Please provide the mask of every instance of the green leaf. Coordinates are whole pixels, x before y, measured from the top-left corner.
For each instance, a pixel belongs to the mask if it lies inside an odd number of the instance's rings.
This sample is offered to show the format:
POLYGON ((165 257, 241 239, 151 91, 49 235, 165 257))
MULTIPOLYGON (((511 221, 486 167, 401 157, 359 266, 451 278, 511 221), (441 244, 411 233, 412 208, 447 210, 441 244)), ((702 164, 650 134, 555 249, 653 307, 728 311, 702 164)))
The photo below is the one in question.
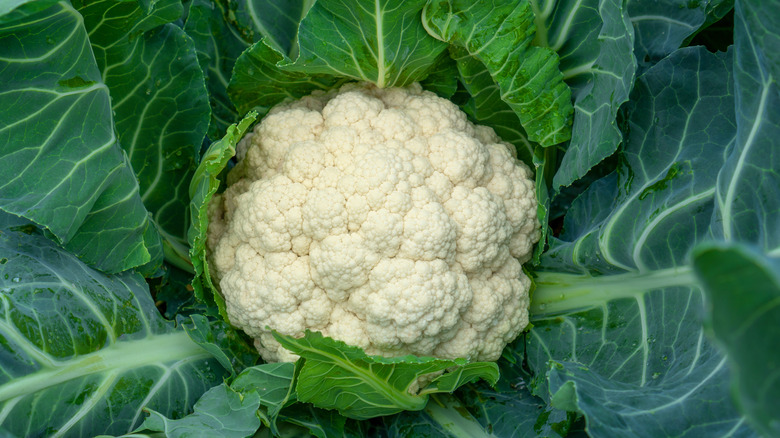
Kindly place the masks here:
POLYGON ((25 227, 0 230, 0 252, 4 255, 0 267, 0 301, 3 311, 0 320, 0 369, 2 373, 0 380, 0 423, 12 436, 54 436, 76 437, 128 433, 143 421, 142 407, 147 407, 168 415, 178 415, 189 410, 200 395, 223 378, 223 370, 208 352, 190 340, 186 333, 161 317, 154 305, 144 279, 134 272, 108 276, 90 268, 49 240, 25 227))
POLYGON ((552 183, 552 188, 557 191, 562 186, 567 186, 586 175, 591 168, 613 153, 623 139, 616 121, 618 109, 627 101, 635 79, 636 64, 633 53, 633 31, 625 10, 625 2, 621 0, 586 0, 574 2, 550 0, 530 0, 536 18, 537 28, 535 43, 554 50, 560 58, 560 67, 566 82, 572 89, 574 101, 574 122, 570 141, 552 183))
MULTIPOLYGON (((440 433, 442 432, 450 436, 476 438, 482 438, 495 437, 495 435, 487 429, 483 428, 465 409, 459 401, 453 397, 443 396, 433 396, 427 405, 424 412, 430 419, 432 424, 429 427, 433 426, 433 430, 439 429, 440 433)), ((415 434, 422 431, 415 428, 415 434)))
POLYGON ((693 44, 694 38, 699 36, 700 33, 707 31, 708 35, 697 38, 697 44, 703 44, 712 50, 712 47, 717 47, 721 51, 725 51, 729 45, 733 45, 733 18, 723 20, 734 8, 735 0, 710 0, 706 5, 705 13, 706 17, 704 22, 692 35, 688 36, 682 44, 682 46, 688 46, 693 44))
POLYGON ((396 438, 408 437, 485 438, 513 438, 540 437, 559 438, 565 436, 575 436, 569 434, 576 416, 547 406, 543 400, 533 396, 519 383, 504 384, 502 389, 498 391, 485 385, 468 385, 457 396, 445 395, 433 395, 423 411, 404 412, 394 416, 382 418, 383 429, 390 436, 396 438))
POLYGON ((252 35, 252 41, 255 42, 264 37, 268 45, 281 54, 288 58, 293 59, 297 56, 298 44, 298 27, 316 0, 290 0, 282 2, 271 0, 249 0, 239 4, 236 13, 239 22, 245 25, 248 35, 252 35))
POLYGON ((189 191, 190 199, 189 212, 191 220, 187 236, 190 247, 189 253, 195 272, 195 277, 192 283, 196 297, 207 305, 216 306, 225 321, 229 321, 225 312, 225 303, 215 286, 209 273, 206 248, 206 239, 208 227, 208 205, 212 198, 219 188, 221 183, 219 176, 227 166, 228 162, 235 154, 235 146, 254 121, 258 114, 251 112, 240 123, 229 126, 224 137, 211 145, 204 155, 190 182, 189 191))
POLYGON ((457 66, 454 60, 450 57, 448 51, 441 55, 436 63, 431 69, 430 74, 424 79, 420 83, 424 90, 432 91, 441 97, 447 99, 452 99, 458 90, 458 79, 457 66))
POLYGON ((550 233, 549 220, 551 199, 550 201, 549 187, 552 179, 551 175, 555 168, 559 151, 557 147, 552 147, 544 148, 536 145, 533 157, 533 163, 535 170, 535 186, 536 198, 538 202, 537 213, 541 227, 541 232, 540 239, 535 247, 531 261, 535 266, 539 263, 541 255, 547 248, 547 240, 550 233))
POLYGON ((264 34, 264 39, 254 44, 238 58, 228 88, 228 94, 240 113, 253 109, 263 115, 273 106, 287 99, 298 99, 316 90, 333 89, 350 80, 366 80, 383 87, 400 86, 425 79, 435 66, 441 66, 441 55, 447 46, 426 34, 419 17, 423 1, 404 2, 396 7, 385 1, 361 1, 355 4, 338 0, 324 0, 314 4, 300 23, 297 36, 289 30, 293 24, 309 7, 307 2, 292 2, 286 5, 268 4, 264 1, 252 2, 239 10, 245 28, 250 32, 264 34), (272 28, 268 12, 275 9, 278 28, 272 28))
POLYGON ((22 21, 28 16, 35 14, 48 8, 55 4, 59 0, 6 0, 0 4, 0 25, 17 21, 22 21))
POLYGON ((755 244, 768 254, 780 255, 780 152, 780 86, 780 56, 777 51, 780 25, 780 16, 763 2, 751 1, 738 1, 735 15, 735 59, 734 70, 737 134, 735 144, 729 150, 725 165, 719 174, 717 187, 714 235, 728 241, 735 240, 755 244))
POLYGON ((708 311, 707 324, 708 331, 728 354, 736 399, 739 406, 757 430, 766 436, 780 436, 780 417, 776 408, 780 403, 780 380, 777 373, 780 368, 780 352, 777 348, 777 341, 780 337, 780 328, 777 323, 780 319, 780 259, 770 258, 744 245, 719 243, 698 246, 694 254, 693 267, 707 294, 708 311))
POLYGON ((496 364, 481 362, 469 363, 464 360, 445 360, 428 357, 407 356, 396 358, 387 358, 366 355, 361 349, 330 338, 323 337, 320 333, 307 331, 303 338, 298 339, 274 333, 275 338, 286 348, 304 359, 296 384, 296 393, 299 401, 311 403, 320 408, 337 409, 343 416, 361 420, 383 415, 389 415, 405 410, 419 410, 425 407, 430 394, 451 391, 462 385, 483 378, 492 384, 499 378, 496 364), (421 377, 445 371, 455 373, 457 377, 450 377, 445 374, 434 379, 431 384, 420 389, 419 393, 414 390, 421 377))
POLYGON ((224 383, 211 389, 204 394, 194 406, 194 412, 180 419, 171 419, 160 413, 149 409, 149 416, 144 422, 140 431, 154 431, 165 432, 165 437, 170 438, 218 437, 227 438, 239 438, 252 437, 261 426, 260 420, 255 414, 259 404, 259 397, 256 392, 240 394, 234 391, 224 383))
POLYGON ((274 436, 314 436, 324 438, 339 436, 344 436, 346 419, 337 412, 317 408, 309 404, 297 403, 293 382, 296 377, 296 365, 288 362, 262 364, 247 369, 232 382, 231 388, 241 393, 255 392, 260 398, 260 407, 258 413, 264 424, 270 428, 270 433, 274 436))
MULTIPOLYGON (((517 115, 530 140, 545 146, 554 145, 570 139, 572 119, 571 93, 558 67, 558 56, 548 49, 532 45, 536 29, 533 12, 527 0, 498 0, 477 5, 464 0, 429 1, 424 9, 422 19, 427 31, 436 38, 463 49, 482 63, 498 86, 502 99, 517 115)), ((465 59, 463 55, 456 52, 456 59, 465 59)))
POLYGON ((482 62, 462 48, 451 47, 450 51, 457 64, 457 74, 461 82, 470 95, 468 100, 461 108, 477 123, 492 127, 501 139, 514 145, 520 160, 531 166, 533 162, 533 156, 535 144, 530 141, 520 122, 519 118, 510 105, 502 100, 500 89, 482 62))
POLYGON ((177 258, 187 259, 186 235, 189 224, 187 209, 189 202, 188 187, 208 125, 210 114, 207 93, 192 41, 180 27, 169 23, 182 15, 181 0, 162 0, 150 3, 147 7, 136 1, 117 2, 110 0, 84 2, 80 0, 73 3, 84 18, 84 25, 90 36, 90 42, 103 78, 110 91, 119 143, 127 153, 139 182, 141 198, 159 229, 165 243, 181 255, 177 258))
POLYGON ((196 302, 191 284, 192 280, 192 274, 166 264, 162 272, 161 276, 148 280, 152 293, 156 305, 166 319, 174 320, 178 314, 190 314, 196 302))
POLYGON ((227 89, 236 60, 249 45, 244 39, 239 30, 224 18, 229 14, 224 9, 222 3, 208 0, 194 0, 189 8, 189 13, 184 27, 185 31, 193 40, 201 69, 204 73, 211 106, 211 121, 209 125, 208 138, 216 140, 224 136, 228 126, 241 118, 228 96, 227 89))
POLYGON ((262 40, 254 44, 241 55, 236 62, 227 92, 231 99, 241 113, 251 110, 256 110, 262 116, 273 106, 288 99, 298 99, 311 93, 316 90, 327 90, 335 88, 344 83, 345 79, 329 75, 317 74, 311 74, 280 69, 276 64, 283 60, 283 56, 275 51, 262 40))
MULTIPOLYGON (((492 432, 494 436, 507 438, 511 437, 522 438, 531 436, 538 437, 556 437, 565 436, 572 427, 576 416, 550 406, 542 399, 531 394, 527 384, 528 377, 523 369, 523 351, 524 340, 520 338, 504 350, 504 356, 499 362, 501 378, 493 388, 483 383, 464 386, 457 394, 458 398, 484 430, 492 432)), ((463 410, 458 410, 447 416, 452 417, 463 410)))
POLYGON ((536 273, 531 309, 532 328, 527 339, 528 364, 538 376, 549 375, 548 385, 541 378, 533 384, 535 394, 575 404, 586 417, 588 432, 592 437, 637 436, 750 435, 743 416, 736 410, 728 394, 728 371, 725 358, 704 336, 700 321, 703 313, 702 293, 687 263, 690 248, 709 237, 718 174, 736 135, 732 81, 732 52, 712 54, 700 47, 677 51, 639 77, 628 110, 629 133, 617 172, 595 182, 573 203, 565 219, 563 234, 552 242, 536 273))
POLYGON ((296 401, 293 386, 295 370, 295 364, 288 362, 282 362, 258 365, 244 370, 231 384, 232 389, 243 394, 253 392, 259 395, 259 404, 262 408, 260 414, 266 426, 270 427, 274 434, 278 434, 277 419, 282 409, 287 405, 296 401))
MULTIPOLYGON (((431 384, 437 392, 451 393, 460 387, 467 384, 476 382, 480 380, 487 380, 495 384, 499 377, 499 372, 494 362, 476 362, 468 365, 451 370, 433 380, 431 384)), ((426 389, 421 392, 428 392, 426 389)))
POLYGON ((425 0, 414 0, 401 2, 385 0, 320 0, 313 5, 301 22, 298 32, 299 56, 291 62, 280 63, 286 68, 311 75, 322 74, 371 82, 380 87, 403 86, 425 78, 439 56, 448 46, 428 35, 420 20, 420 14, 425 0))
POLYGON ((641 68, 647 68, 680 47, 701 29, 723 17, 733 6, 735 0, 660 0, 651 2, 639 0, 627 0, 627 11, 635 32, 635 54, 641 68))
MULTIPOLYGON (((297 403, 283 410, 280 414, 279 418, 281 423, 280 428, 282 437, 293 437, 308 438, 312 436, 319 438, 346 437, 354 437, 354 434, 350 434, 347 428, 347 418, 341 415, 335 410, 320 409, 308 404, 303 404, 297 403), (292 432, 288 435, 283 434, 285 430, 292 432), (291 425, 296 428, 290 430, 291 425)), ((361 435, 356 436, 372 436, 371 435, 361 435)), ((363 424, 366 422, 362 422, 358 424, 363 424)))
POLYGON ((193 314, 187 319, 183 318, 179 321, 192 340, 218 360, 221 366, 233 376, 257 362, 259 356, 255 348, 246 342, 236 330, 223 321, 211 321, 205 316, 201 314, 193 314))
POLYGON ((150 222, 140 196, 137 181, 115 137, 110 95, 93 57, 81 15, 67 3, 59 3, 47 9, 0 27, 0 90, 0 117, 4 122, 0 132, 0 141, 4 146, 0 159, 0 209, 29 219, 47 229, 54 237, 86 262, 107 272, 118 272, 149 263, 158 265, 163 253, 159 237, 150 222))

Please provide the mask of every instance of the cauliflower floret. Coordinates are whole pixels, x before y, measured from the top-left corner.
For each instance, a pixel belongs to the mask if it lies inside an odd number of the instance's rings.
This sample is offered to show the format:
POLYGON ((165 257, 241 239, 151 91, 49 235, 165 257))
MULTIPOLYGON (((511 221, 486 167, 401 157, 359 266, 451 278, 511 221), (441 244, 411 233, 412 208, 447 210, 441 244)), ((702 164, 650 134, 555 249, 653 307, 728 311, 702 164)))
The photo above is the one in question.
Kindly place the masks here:
POLYGON ((315 93, 300 100, 276 106, 237 146, 238 165, 228 175, 228 188, 209 205, 208 249, 211 266, 225 300, 230 321, 255 339, 255 346, 266 361, 289 361, 297 359, 273 338, 271 330, 297 337, 309 328, 381 356, 412 354, 478 360, 497 360, 503 347, 527 326, 530 280, 522 273, 521 262, 527 261, 540 234, 532 171, 516 159, 512 146, 501 141, 491 128, 473 125, 454 104, 414 85, 404 88, 380 89, 368 84, 347 84, 339 90, 315 93))

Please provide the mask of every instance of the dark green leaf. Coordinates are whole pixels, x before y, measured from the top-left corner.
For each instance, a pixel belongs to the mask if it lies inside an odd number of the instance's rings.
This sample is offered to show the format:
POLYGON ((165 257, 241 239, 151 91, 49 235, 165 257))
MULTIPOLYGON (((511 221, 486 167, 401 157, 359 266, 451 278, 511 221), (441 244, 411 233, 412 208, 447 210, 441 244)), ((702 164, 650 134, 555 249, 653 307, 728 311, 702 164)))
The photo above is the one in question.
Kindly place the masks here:
POLYGON ((780 254, 780 88, 777 83, 780 78, 780 55, 776 49, 780 40, 780 14, 763 2, 753 1, 741 1, 737 3, 735 17, 735 57, 734 70, 737 134, 735 143, 727 152, 726 162, 718 177, 717 200, 713 231, 714 235, 727 241, 736 240, 757 245, 765 252, 774 255, 780 254))
POLYGON ((298 403, 284 409, 280 415, 280 422, 284 422, 280 429, 282 431, 286 430, 293 433, 287 435, 282 432, 281 436, 285 437, 289 436, 294 437, 307 438, 313 436, 319 438, 337 438, 341 437, 348 438, 352 436, 346 428, 347 423, 347 419, 334 410, 319 409, 309 404, 302 404, 298 403), (296 426, 296 429, 291 429, 290 425, 296 426))
POLYGON ((458 79, 457 66, 454 60, 449 56, 448 51, 439 56, 439 60, 432 66, 430 74, 424 80, 420 81, 421 86, 426 90, 434 92, 441 97, 447 99, 451 99, 458 90, 458 79))
POLYGON ((64 245, 88 263, 108 272, 118 272, 152 262, 159 263, 162 253, 159 237, 150 222, 139 193, 138 185, 115 136, 109 91, 94 60, 81 16, 67 2, 59 4, 0 27, 0 116, 4 123, 0 131, 0 142, 4 145, 0 160, 0 209, 28 218, 48 230, 64 245))
POLYGON ((567 409, 575 406, 586 415, 589 434, 594 437, 636 436, 751 435, 742 418, 733 405, 728 394, 728 372, 725 359, 704 336, 701 326, 702 296, 686 260, 693 245, 708 238, 718 173, 736 134, 730 53, 711 54, 702 48, 682 49, 651 68, 637 82, 629 109, 629 134, 618 172, 593 183, 570 207, 560 239, 551 239, 551 249, 542 257, 541 270, 537 271, 531 309, 533 326, 528 337, 528 363, 539 377, 549 372, 549 393, 542 379, 535 381, 533 390, 567 409))
POLYGON ((165 432, 166 438, 189 438, 204 437, 239 438, 252 437, 261 426, 260 420, 255 413, 259 405, 259 397, 256 392, 240 394, 234 391, 224 383, 211 389, 204 394, 194 406, 194 413, 180 419, 171 419, 153 410, 149 410, 149 417, 144 421, 141 431, 147 430, 165 432))
POLYGON ((501 378, 493 389, 483 383, 464 387, 458 394, 459 398, 479 423, 487 430, 491 431, 494 435, 505 438, 542 437, 556 438, 566 436, 573 426, 576 416, 550 406, 542 399, 531 394, 527 385, 528 376, 522 368, 523 352, 523 339, 519 339, 505 349, 504 356, 500 362, 501 378))
POLYGON ((281 2, 273 0, 249 0, 240 4, 237 11, 238 19, 251 31, 247 32, 253 37, 252 41, 255 42, 264 37, 268 45, 278 52, 291 59, 295 59, 298 48, 297 40, 298 36, 298 28, 302 20, 316 0, 289 0, 281 2))
POLYGON ((287 405, 296 401, 293 386, 295 367, 293 363, 285 362, 264 364, 248 368, 241 373, 231 384, 231 388, 243 394, 254 392, 258 394, 260 399, 261 413, 264 423, 271 428, 273 433, 278 434, 277 419, 281 410, 287 405))
POLYGON ((701 25, 696 33, 688 37, 683 43, 684 46, 695 45, 705 45, 711 51, 726 51, 729 46, 733 45, 733 36, 734 22, 733 18, 734 0, 717 0, 711 1, 707 4, 705 23, 701 25))
POLYGON ((623 139, 616 122, 616 117, 619 107, 627 101, 634 82, 636 64, 633 54, 633 32, 625 10, 625 2, 620 0, 589 0, 577 1, 531 0, 538 25, 535 43, 555 50, 560 58, 560 67, 566 82, 572 89, 574 100, 574 120, 570 143, 552 183, 552 188, 557 191, 561 186, 567 186, 587 174, 590 169, 614 152, 623 139))
POLYGON ((166 319, 174 320, 179 313, 191 313, 192 308, 196 302, 193 289, 191 285, 192 279, 192 274, 166 264, 164 268, 162 276, 148 280, 152 290, 152 295, 158 308, 166 319))
MULTIPOLYGON (((532 45, 536 29, 533 13, 528 1, 515 1, 495 0, 488 4, 482 3, 477 7, 471 2, 464 0, 429 1, 423 12, 423 22, 428 32, 436 38, 450 43, 462 49, 482 63, 498 86, 502 100, 507 103, 520 120, 530 140, 545 146, 554 145, 570 139, 572 119, 571 93, 558 67, 558 56, 549 49, 532 45)), ((455 52, 456 58, 468 62, 468 57, 455 52)))
POLYGON ((383 430, 390 436, 396 438, 408 437, 455 438, 512 438, 541 437, 559 438, 567 435, 570 430, 574 415, 548 407, 544 401, 531 395, 525 388, 515 387, 505 384, 503 389, 496 390, 483 385, 469 385, 456 397, 445 395, 433 396, 423 411, 406 412, 382 419, 383 430))
POLYGON ((555 147, 544 148, 538 145, 534 150, 533 161, 535 172, 535 184, 536 198, 538 202, 537 213, 541 226, 541 234, 539 242, 535 247, 531 261, 534 265, 538 264, 541 256, 547 247, 546 243, 550 232, 549 222, 550 202, 549 188, 552 178, 551 174, 554 170, 559 150, 555 147))
POLYGON ((23 21, 28 16, 44 10, 57 3, 57 0, 6 0, 0 4, 0 25, 13 22, 18 20, 23 21))
POLYGON ((181 0, 162 0, 150 3, 147 7, 136 1, 117 2, 110 0, 83 2, 79 0, 74 3, 83 17, 97 63, 111 95, 116 127, 120 144, 128 154, 140 186, 141 197, 170 250, 165 254, 170 261, 187 260, 186 234, 189 224, 187 209, 189 202, 188 185, 195 168, 199 150, 207 129, 210 112, 207 93, 192 41, 178 26, 168 23, 182 16, 181 0))
POLYGON ((246 342, 236 330, 223 321, 211 321, 205 316, 201 314, 190 315, 189 320, 182 318, 180 322, 192 340, 217 359, 224 369, 229 371, 233 376, 258 361, 258 354, 254 347, 246 342))
POLYGON ((697 247, 693 262, 694 270, 702 282, 707 295, 709 332, 725 350, 729 357, 737 403, 756 429, 768 437, 780 435, 780 413, 776 410, 780 403, 780 352, 777 348, 777 341, 780 337, 780 272, 780 259, 770 258, 756 251, 741 245, 722 244, 707 244, 697 247))
POLYGON ((361 349, 323 336, 319 333, 307 331, 304 337, 299 339, 274 333, 275 338, 286 348, 305 359, 299 373, 296 385, 296 393, 299 401, 312 403, 319 408, 337 409, 341 414, 351 418, 363 419, 392 414, 405 410, 419 410, 425 407, 430 394, 451 391, 464 384, 483 378, 492 384, 499 378, 496 364, 481 362, 469 363, 464 360, 445 360, 428 357, 407 356, 396 358, 387 358, 366 355, 361 349), (446 371, 456 374, 454 378, 444 375, 433 379, 430 385, 425 385, 417 391, 420 377, 446 371))
POLYGON ((213 140, 221 139, 229 125, 238 121, 240 116, 228 96, 227 89, 236 60, 249 45, 243 38, 238 29, 224 19, 228 12, 224 10, 221 3, 209 0, 194 0, 189 8, 189 14, 184 29, 194 42, 200 66, 204 73, 211 106, 211 122, 209 126, 208 136, 213 140))
POLYGON ((222 380, 223 370, 208 352, 190 340, 186 333, 161 318, 155 307, 143 278, 134 272, 108 276, 92 269, 42 236, 19 227, 0 231, 0 252, 4 255, 0 267, 0 301, 4 310, 0 322, 0 367, 2 374, 0 381, 0 424, 14 436, 54 436, 78 437, 128 433, 143 421, 142 408, 147 407, 171 416, 177 416, 187 412, 202 393, 222 380))
POLYGON ((721 18, 733 7, 734 0, 662 0, 658 1, 628 0, 627 10, 635 32, 635 51, 637 59, 641 68, 647 68, 683 45, 685 41, 697 33, 700 29, 721 18))

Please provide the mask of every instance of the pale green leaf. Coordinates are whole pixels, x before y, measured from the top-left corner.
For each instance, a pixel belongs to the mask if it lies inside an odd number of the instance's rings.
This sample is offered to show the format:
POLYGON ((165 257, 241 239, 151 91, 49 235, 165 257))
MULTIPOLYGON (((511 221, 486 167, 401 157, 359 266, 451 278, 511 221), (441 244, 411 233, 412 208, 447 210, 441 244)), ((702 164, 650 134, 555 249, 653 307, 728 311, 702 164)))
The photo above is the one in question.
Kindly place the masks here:
POLYGON ((209 221, 208 216, 208 204, 221 185, 220 175, 227 166, 229 161, 235 154, 235 146, 257 117, 257 113, 249 113, 240 123, 229 126, 224 137, 211 145, 202 158, 191 180, 189 187, 189 194, 191 201, 189 207, 189 212, 191 220, 187 236, 190 249, 189 253, 195 272, 195 277, 192 283, 196 297, 208 305, 216 305, 224 319, 228 321, 225 311, 224 300, 215 286, 209 271, 206 250, 206 239, 209 221))
POLYGON ((405 410, 419 410, 425 407, 430 394, 451 391, 464 384, 480 379, 494 383, 499 378, 496 364, 481 362, 469 363, 464 360, 446 360, 429 357, 406 356, 395 358, 386 358, 366 355, 361 349, 323 336, 319 333, 307 331, 303 338, 298 339, 274 333, 275 338, 286 348, 304 359, 298 375, 295 389, 298 401, 311 403, 320 408, 337 409, 342 415, 359 420, 396 413, 405 410), (440 376, 416 392, 415 388, 420 377, 446 370, 456 376, 440 376))

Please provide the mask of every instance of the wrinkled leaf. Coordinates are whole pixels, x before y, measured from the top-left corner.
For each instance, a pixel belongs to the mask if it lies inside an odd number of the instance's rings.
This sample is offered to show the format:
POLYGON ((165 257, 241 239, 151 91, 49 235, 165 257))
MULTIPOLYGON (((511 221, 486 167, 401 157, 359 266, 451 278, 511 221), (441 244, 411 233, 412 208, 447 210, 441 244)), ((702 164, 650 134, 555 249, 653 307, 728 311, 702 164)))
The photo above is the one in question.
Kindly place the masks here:
POLYGON ((69 249, 88 263, 108 272, 118 272, 146 264, 159 264, 163 253, 159 236, 150 222, 139 193, 138 184, 123 152, 117 145, 109 91, 91 53, 91 47, 79 13, 65 2, 0 26, 0 119, 4 120, 0 132, 0 142, 3 146, 0 162, 0 209, 23 216, 44 227, 69 249))
POLYGON ((626 14, 624 1, 618 0, 590 0, 576 1, 548 0, 530 0, 537 21, 536 44, 555 50, 560 58, 560 68, 567 84, 571 87, 574 100, 574 120, 570 142, 552 183, 552 189, 557 190, 562 186, 568 186, 588 173, 590 169, 614 152, 623 139, 615 120, 619 107, 628 100, 634 81, 636 66, 633 53, 633 30, 626 14))
MULTIPOLYGON (((436 38, 450 43, 466 52, 482 63, 498 86, 502 99, 517 115, 530 140, 545 146, 555 145, 569 139, 571 135, 571 91, 564 82, 558 66, 558 56, 548 49, 532 45, 536 29, 532 9, 527 1, 506 1, 498 0, 476 7, 472 2, 453 0, 446 2, 428 2, 424 10, 422 19, 427 31, 436 38)), ((468 57, 456 50, 455 58, 470 62, 468 57)), ((473 71, 473 66, 467 69, 473 71)))
POLYGON ((498 379, 498 370, 495 364, 482 362, 469 363, 464 360, 446 360, 427 357, 406 356, 397 358, 386 358, 366 355, 361 349, 323 336, 319 333, 307 331, 303 338, 298 339, 274 333, 275 338, 286 348, 304 359, 296 383, 296 394, 299 401, 311 403, 320 408, 337 409, 341 414, 353 419, 363 419, 392 414, 405 410, 419 410, 425 407, 430 394, 451 391, 462 385, 482 378, 492 384, 498 379), (449 373, 438 376, 417 392, 415 388, 420 377, 445 371, 449 373))
POLYGON ((191 202, 189 208, 191 222, 187 237, 190 245, 190 250, 189 254, 195 271, 195 277, 192 283, 196 297, 208 305, 216 305, 225 321, 229 321, 225 312, 225 305, 224 300, 216 289, 209 272, 206 250, 206 239, 208 227, 208 205, 212 198, 219 188, 221 183, 219 176, 226 167, 229 161, 235 154, 235 146, 256 118, 257 113, 249 113, 240 123, 229 126, 225 136, 219 141, 212 144, 204 155, 190 183, 189 190, 191 202))
POLYGON ((295 371, 295 364, 287 362, 264 364, 245 369, 232 383, 230 388, 243 394, 254 392, 259 395, 259 404, 262 408, 259 413, 265 425, 270 427, 273 432, 278 434, 277 419, 281 410, 288 404, 296 401, 293 389, 293 382, 295 371))
POLYGON ((254 365, 258 360, 258 354, 254 347, 248 343, 236 330, 223 321, 212 321, 202 314, 193 314, 188 318, 181 318, 180 322, 192 340, 218 360, 221 366, 233 376, 250 366, 254 365))
POLYGON ((424 90, 432 91, 441 97, 447 99, 452 99, 458 90, 458 80, 457 67, 455 61, 450 57, 448 52, 444 52, 439 58, 436 64, 432 67, 429 75, 423 80, 420 83, 424 90))
POLYGON ((468 101, 461 107, 475 122, 492 127, 501 139, 514 145, 519 159, 530 166, 533 162, 534 144, 529 139, 523 128, 517 115, 509 105, 501 99, 501 92, 498 86, 483 63, 463 49, 450 49, 452 54, 457 63, 458 75, 461 82, 470 95, 468 101))
POLYGON ((298 47, 297 41, 298 35, 298 28, 303 18, 315 2, 314 0, 289 0, 281 2, 272 0, 248 0, 239 4, 236 11, 237 19, 244 29, 245 34, 250 37, 249 41, 255 42, 264 37, 268 45, 281 54, 291 59, 296 59, 298 47))

